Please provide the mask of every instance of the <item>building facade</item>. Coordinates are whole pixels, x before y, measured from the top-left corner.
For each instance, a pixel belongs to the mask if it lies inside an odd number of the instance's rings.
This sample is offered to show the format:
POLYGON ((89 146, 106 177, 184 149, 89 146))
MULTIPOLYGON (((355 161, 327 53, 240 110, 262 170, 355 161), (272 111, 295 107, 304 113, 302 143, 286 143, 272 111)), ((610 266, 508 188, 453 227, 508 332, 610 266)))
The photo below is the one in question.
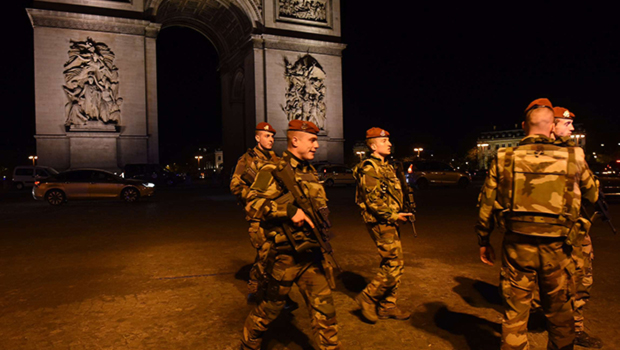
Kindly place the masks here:
MULTIPOLYGON (((344 158, 342 104, 342 52, 346 46, 340 42, 340 0, 38 0, 27 10, 34 30, 36 145, 40 164, 62 169, 81 167, 91 167, 118 170, 128 163, 159 163, 157 89, 157 36, 162 27, 179 26, 192 28, 207 37, 218 53, 222 98, 223 148, 228 160, 234 160, 254 144, 254 126, 260 122, 268 122, 278 130, 274 149, 279 152, 286 148, 285 130, 290 119, 310 120, 320 127, 319 139, 323 145, 317 153, 317 160, 342 162, 344 158)), ((179 55, 191 54, 191 49, 179 55)))
MULTIPOLYGON (((489 164, 492 159, 500 148, 512 147, 516 147, 520 141, 525 137, 525 131, 522 129, 510 129, 506 130, 496 130, 481 133, 477 140, 477 161, 479 169, 488 169, 489 164)), ((574 124, 575 130, 571 136, 575 141, 577 145, 585 150, 586 144, 586 133, 582 124, 574 124)))

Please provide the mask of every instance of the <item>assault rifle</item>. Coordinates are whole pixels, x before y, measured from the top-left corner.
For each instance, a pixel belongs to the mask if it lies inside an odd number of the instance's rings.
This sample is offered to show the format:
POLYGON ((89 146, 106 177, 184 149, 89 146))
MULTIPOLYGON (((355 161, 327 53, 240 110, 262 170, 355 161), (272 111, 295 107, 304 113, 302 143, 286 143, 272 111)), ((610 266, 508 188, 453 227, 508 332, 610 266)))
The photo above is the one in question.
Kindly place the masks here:
POLYGON ((607 222, 613 233, 618 234, 616 229, 611 221, 611 218, 609 214, 608 207, 605 196, 602 190, 602 186, 599 186, 599 194, 598 199, 594 205, 595 211, 592 216, 588 215, 587 211, 582 204, 582 209, 585 214, 590 220, 592 222, 597 219, 600 218, 603 222, 607 222))
POLYGON ((407 218, 410 223, 414 235, 417 239, 417 232, 414 224, 415 220, 416 206, 412 191, 406 180, 405 175, 403 164, 399 161, 393 160, 392 163, 395 169, 396 174, 401 186, 403 193, 403 212, 409 213, 413 214, 407 218))
POLYGON ((334 270, 340 273, 342 270, 336 261, 333 256, 333 250, 329 241, 333 235, 330 230, 331 226, 329 219, 329 210, 327 206, 320 208, 316 208, 311 199, 307 197, 295 179, 295 175, 291 166, 287 164, 282 169, 278 169, 273 172, 274 177, 282 184, 293 197, 297 206, 308 216, 315 226, 310 232, 305 234, 311 239, 298 244, 293 235, 293 230, 289 224, 284 224, 283 227, 289 242, 296 252, 304 252, 310 249, 320 247, 324 259, 322 263, 328 283, 332 289, 336 289, 334 270))

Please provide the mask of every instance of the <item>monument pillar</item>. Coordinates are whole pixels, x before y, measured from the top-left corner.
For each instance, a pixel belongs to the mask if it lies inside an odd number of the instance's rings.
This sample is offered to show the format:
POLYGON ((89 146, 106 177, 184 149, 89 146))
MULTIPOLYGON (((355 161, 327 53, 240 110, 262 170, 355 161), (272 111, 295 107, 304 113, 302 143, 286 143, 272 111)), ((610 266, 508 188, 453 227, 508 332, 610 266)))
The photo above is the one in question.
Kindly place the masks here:
POLYGON ((258 122, 267 121, 277 130, 275 149, 279 153, 285 149, 287 123, 294 119, 311 121, 320 127, 317 161, 343 162, 344 156, 341 55, 346 45, 340 43, 340 0, 334 0, 72 0, 39 0, 33 4, 42 8, 27 10, 34 28, 36 128, 37 153, 40 164, 52 166, 60 170, 79 167, 94 167, 117 171, 128 163, 159 163, 158 135, 156 38, 161 27, 184 26, 200 32, 212 42, 218 53, 222 96, 223 146, 227 169, 233 166, 236 159, 248 148, 254 145, 254 127, 258 122))
POLYGON ((34 9, 27 9, 34 29, 36 132, 37 152, 40 164, 62 169, 82 167, 92 167, 118 171, 127 163, 146 163, 158 161, 157 135, 157 105, 155 39, 160 26, 149 21, 34 9))

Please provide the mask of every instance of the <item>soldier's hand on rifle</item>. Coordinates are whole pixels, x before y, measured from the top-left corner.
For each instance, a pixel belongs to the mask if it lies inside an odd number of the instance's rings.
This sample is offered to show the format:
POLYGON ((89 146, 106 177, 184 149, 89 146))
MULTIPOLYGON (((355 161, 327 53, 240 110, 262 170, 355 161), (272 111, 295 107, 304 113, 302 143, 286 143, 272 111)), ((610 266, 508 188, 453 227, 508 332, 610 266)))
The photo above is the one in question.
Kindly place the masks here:
POLYGON ((495 258, 495 253, 493 247, 489 245, 490 246, 481 246, 480 249, 480 258, 482 262, 493 267, 495 258))
POLYGON ((300 209, 297 209, 297 211, 293 217, 291 219, 294 225, 298 227, 302 226, 306 223, 312 228, 316 227, 315 226, 307 215, 306 215, 304 211, 300 209))
POLYGON ((398 213, 398 221, 406 222, 410 219, 408 218, 414 215, 411 213, 398 213))

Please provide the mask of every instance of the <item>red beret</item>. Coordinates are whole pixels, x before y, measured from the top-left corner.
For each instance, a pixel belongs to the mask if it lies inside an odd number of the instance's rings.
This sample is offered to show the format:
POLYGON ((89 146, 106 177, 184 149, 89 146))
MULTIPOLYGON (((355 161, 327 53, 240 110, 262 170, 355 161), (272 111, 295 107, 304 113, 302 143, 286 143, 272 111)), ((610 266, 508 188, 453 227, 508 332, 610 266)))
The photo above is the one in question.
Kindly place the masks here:
POLYGON ((573 119, 575 116, 574 114, 567 109, 562 107, 553 107, 554 115, 555 118, 569 119, 573 119))
POLYGON ((256 131, 266 131, 271 132, 274 134, 276 134, 276 130, 268 123, 266 122, 262 122, 256 125, 256 131))
POLYGON ((552 104, 549 99, 545 98, 540 98, 531 102, 525 110, 525 112, 527 112, 532 109, 540 108, 545 107, 551 109, 553 108, 552 104))
POLYGON ((318 134, 320 130, 319 129, 315 124, 309 121, 303 121, 298 119, 294 119, 289 122, 288 126, 288 130, 291 131, 300 131, 309 133, 314 134, 318 134))
POLYGON ((381 137, 388 137, 391 135, 386 130, 376 127, 375 127, 368 129, 366 132, 366 139, 381 137))

